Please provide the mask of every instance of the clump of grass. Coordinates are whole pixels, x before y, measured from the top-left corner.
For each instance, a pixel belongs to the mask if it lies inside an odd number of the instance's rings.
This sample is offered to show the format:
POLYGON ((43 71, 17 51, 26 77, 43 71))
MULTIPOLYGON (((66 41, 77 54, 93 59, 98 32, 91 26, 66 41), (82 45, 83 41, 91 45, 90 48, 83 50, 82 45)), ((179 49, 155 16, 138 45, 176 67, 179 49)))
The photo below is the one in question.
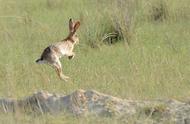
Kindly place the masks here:
POLYGON ((120 41, 126 41, 129 46, 132 37, 133 31, 133 24, 132 20, 134 20, 132 11, 134 11, 130 9, 136 4, 128 0, 115 0, 110 3, 105 2, 105 1, 96 3, 97 5, 95 11, 92 13, 96 13, 96 17, 93 17, 89 16, 89 12, 85 14, 84 12, 82 16, 81 16, 85 22, 85 27, 84 27, 86 32, 83 34, 86 40, 86 43, 93 48, 95 48, 99 46, 104 43, 109 44, 113 44, 120 41))
POLYGON ((150 8, 150 16, 151 20, 156 21, 163 21, 167 19, 169 15, 168 12, 168 8, 166 4, 163 0, 159 1, 157 1, 152 4, 150 8))
POLYGON ((51 9, 60 8, 62 6, 63 2, 60 0, 46 0, 47 7, 51 9))
POLYGON ((120 26, 117 22, 113 22, 110 17, 106 17, 108 18, 101 21, 101 25, 103 25, 104 26, 101 31, 100 34, 99 38, 101 42, 105 43, 110 45, 120 41, 123 40, 123 36, 120 26))
POLYGON ((134 9, 136 5, 136 2, 135 1, 125 0, 116 0, 115 6, 116 10, 112 15, 112 19, 114 23, 114 26, 118 35, 119 39, 121 39, 127 42, 127 43, 129 46, 132 38, 133 30, 134 27, 133 26, 135 18, 134 12, 137 10, 134 9))
POLYGON ((141 116, 144 114, 146 117, 151 118, 158 121, 162 119, 166 114, 165 114, 167 111, 167 106, 163 104, 157 104, 155 105, 148 105, 141 109, 140 112, 141 116))

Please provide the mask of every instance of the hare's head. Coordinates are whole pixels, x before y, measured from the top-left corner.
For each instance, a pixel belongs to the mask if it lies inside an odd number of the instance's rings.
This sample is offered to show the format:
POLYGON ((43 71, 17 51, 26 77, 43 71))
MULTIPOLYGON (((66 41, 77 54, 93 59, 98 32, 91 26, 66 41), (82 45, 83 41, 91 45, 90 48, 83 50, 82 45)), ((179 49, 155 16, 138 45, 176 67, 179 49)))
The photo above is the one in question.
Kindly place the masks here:
POLYGON ((75 45, 76 42, 78 44, 79 43, 79 39, 77 33, 76 32, 80 25, 80 22, 79 21, 73 22, 73 21, 71 18, 69 21, 69 34, 68 39, 72 41, 75 45))

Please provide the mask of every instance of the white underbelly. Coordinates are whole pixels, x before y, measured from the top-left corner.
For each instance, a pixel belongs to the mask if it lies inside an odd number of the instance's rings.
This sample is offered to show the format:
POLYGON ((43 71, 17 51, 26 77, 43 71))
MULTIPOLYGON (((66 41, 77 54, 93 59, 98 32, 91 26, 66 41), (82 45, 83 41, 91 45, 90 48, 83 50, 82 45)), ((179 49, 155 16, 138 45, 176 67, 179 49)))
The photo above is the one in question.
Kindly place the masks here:
POLYGON ((63 57, 69 54, 69 51, 65 49, 61 49, 60 53, 61 51, 61 56, 59 57, 63 57))
POLYGON ((59 59, 60 58, 66 56, 67 56, 71 53, 72 49, 72 47, 70 47, 66 44, 60 44, 62 43, 54 45, 54 48, 55 46, 57 50, 56 51, 58 54, 59 59))

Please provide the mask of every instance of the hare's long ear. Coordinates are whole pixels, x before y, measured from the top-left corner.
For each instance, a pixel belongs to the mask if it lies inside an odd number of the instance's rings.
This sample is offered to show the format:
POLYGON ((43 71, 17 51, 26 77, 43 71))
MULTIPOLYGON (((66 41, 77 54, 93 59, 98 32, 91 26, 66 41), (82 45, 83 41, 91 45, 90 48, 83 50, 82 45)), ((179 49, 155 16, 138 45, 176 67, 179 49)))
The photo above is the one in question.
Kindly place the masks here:
POLYGON ((72 31, 73 29, 73 21, 71 17, 69 20, 69 30, 72 31))
POLYGON ((81 22, 77 21, 74 26, 74 31, 75 31, 79 28, 80 24, 80 23, 81 22))

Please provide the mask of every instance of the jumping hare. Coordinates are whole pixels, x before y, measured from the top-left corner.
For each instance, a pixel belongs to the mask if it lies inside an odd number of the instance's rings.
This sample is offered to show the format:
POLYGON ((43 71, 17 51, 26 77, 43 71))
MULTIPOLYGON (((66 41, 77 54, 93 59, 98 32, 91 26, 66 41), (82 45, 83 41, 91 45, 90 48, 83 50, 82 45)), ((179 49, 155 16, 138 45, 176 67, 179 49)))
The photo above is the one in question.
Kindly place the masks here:
POLYGON ((62 79, 66 81, 69 77, 64 75, 62 72, 62 67, 61 63, 59 59, 65 56, 66 56, 70 59, 74 58, 75 54, 73 51, 74 47, 74 45, 79 43, 79 39, 76 33, 76 32, 80 25, 80 23, 79 21, 73 22, 71 18, 69 21, 69 35, 63 40, 59 42, 53 44, 44 49, 43 53, 42 53, 40 58, 37 61, 36 59, 36 63, 40 64, 45 63, 43 64, 47 64, 55 68, 56 72, 60 79, 62 79))

